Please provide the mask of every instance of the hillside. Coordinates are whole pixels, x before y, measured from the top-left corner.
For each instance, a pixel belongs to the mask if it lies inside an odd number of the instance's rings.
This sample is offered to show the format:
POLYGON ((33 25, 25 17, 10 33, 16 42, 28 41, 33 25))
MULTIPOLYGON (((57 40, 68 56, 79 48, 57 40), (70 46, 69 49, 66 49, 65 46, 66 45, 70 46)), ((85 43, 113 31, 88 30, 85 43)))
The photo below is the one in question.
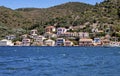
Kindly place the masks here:
POLYGON ((1 6, 0 9, 1 10, 0 13, 0 24, 1 28, 0 32, 2 33, 4 31, 5 32, 1 35, 0 36, 1 36, 5 37, 3 36, 7 34, 13 33, 19 30, 24 30, 25 33, 25 30, 30 30, 35 28, 39 29, 40 33, 41 32, 43 31, 42 27, 43 28, 47 25, 54 25, 54 24, 59 22, 56 21, 60 21, 59 23, 62 23, 62 25, 64 25, 63 22, 63 20, 67 21, 65 22, 64 23, 66 23, 66 25, 69 25, 73 20, 76 15, 80 15, 83 12, 93 7, 93 6, 88 4, 76 2, 71 2, 67 3, 60 5, 44 9, 36 8, 22 8, 14 10, 12 10, 12 9, 1 6), (3 31, 3 26, 5 27, 3 31), (85 7, 84 9, 82 8, 85 7))
POLYGON ((26 8, 22 9, 24 8, 18 9, 17 10, 17 11, 24 12, 25 16, 23 17, 29 18, 35 21, 34 23, 36 23, 36 22, 42 25, 44 24, 47 25, 53 25, 58 22, 55 22, 59 20, 59 21, 63 19, 65 21, 69 21, 69 22, 65 22, 68 23, 69 23, 68 25, 70 25, 70 21, 70 18, 72 22, 77 15, 80 16, 81 16, 83 12, 94 7, 94 6, 87 4, 75 2, 70 2, 68 3, 67 3, 60 5, 44 9, 32 8, 26 8))
POLYGON ((89 23, 85 29, 84 27, 84 31, 90 31, 92 27, 89 26, 96 22, 98 29, 105 29, 109 27, 111 27, 111 30, 118 31, 120 30, 120 1, 118 0, 104 0, 106 1, 99 3, 101 4, 96 4, 95 6, 83 3, 75 2, 71 2, 56 6, 48 8, 21 8, 14 10, 1 6, 0 9, 0 33, 2 33, 0 36, 3 37, 8 34, 12 34, 12 33, 16 32, 19 34, 29 32, 29 30, 34 29, 38 29, 38 31, 42 34, 44 31, 44 27, 48 25, 54 25, 57 27, 63 26, 68 27, 72 25, 73 26, 86 25, 84 24, 89 23))

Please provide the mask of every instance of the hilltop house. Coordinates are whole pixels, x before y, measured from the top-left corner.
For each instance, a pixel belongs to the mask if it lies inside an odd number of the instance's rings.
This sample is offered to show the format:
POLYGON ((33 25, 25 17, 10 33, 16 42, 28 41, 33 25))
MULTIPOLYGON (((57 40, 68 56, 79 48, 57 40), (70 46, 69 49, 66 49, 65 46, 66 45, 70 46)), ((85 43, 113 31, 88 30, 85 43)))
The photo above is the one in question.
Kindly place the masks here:
POLYGON ((58 36, 63 33, 67 32, 67 29, 62 27, 59 27, 57 30, 57 34, 58 36))
POLYGON ((30 33, 30 35, 36 35, 37 34, 37 30, 33 29, 35 30, 31 30, 30 33))
POLYGON ((48 26, 45 28, 45 32, 49 32, 52 33, 56 31, 56 28, 53 26, 48 26))
POLYGON ((12 40, 16 38, 16 36, 14 35, 9 35, 5 37, 7 40, 12 40))
POLYGON ((31 30, 30 32, 30 36, 29 37, 34 39, 35 38, 37 37, 37 33, 38 31, 34 29, 35 30, 31 30))

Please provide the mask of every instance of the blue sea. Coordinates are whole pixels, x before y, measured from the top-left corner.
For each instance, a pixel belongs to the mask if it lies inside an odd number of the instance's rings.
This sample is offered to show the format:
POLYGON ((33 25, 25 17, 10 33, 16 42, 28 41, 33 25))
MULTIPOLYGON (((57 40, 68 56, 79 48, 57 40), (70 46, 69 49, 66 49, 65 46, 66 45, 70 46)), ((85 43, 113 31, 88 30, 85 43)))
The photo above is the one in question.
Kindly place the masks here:
POLYGON ((0 47, 0 76, 120 76, 120 48, 114 48, 96 47, 0 47))

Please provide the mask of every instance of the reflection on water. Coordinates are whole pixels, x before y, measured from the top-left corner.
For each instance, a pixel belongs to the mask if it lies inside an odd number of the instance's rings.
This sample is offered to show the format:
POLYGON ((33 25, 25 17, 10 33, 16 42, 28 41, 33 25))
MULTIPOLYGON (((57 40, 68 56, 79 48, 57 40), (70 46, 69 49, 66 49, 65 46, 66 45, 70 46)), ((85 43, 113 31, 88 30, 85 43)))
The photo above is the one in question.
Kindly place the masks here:
POLYGON ((120 76, 120 48, 112 48, 94 47, 0 47, 0 76, 120 76))

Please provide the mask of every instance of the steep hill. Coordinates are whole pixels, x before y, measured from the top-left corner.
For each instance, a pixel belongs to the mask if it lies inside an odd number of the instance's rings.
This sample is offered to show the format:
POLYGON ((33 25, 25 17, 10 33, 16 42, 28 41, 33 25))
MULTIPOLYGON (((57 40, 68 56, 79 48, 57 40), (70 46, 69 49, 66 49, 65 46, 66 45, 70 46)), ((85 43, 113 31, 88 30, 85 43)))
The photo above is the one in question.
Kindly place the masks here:
POLYGON ((1 6, 0 9, 0 33, 1 33, 0 37, 4 37, 5 35, 10 34, 15 32, 19 34, 29 32, 29 30, 36 28, 41 33, 43 33, 44 29, 43 28, 48 25, 53 25, 58 26, 56 27, 63 26, 68 27, 72 25, 74 26, 85 25, 85 23, 89 23, 85 29, 84 27, 84 30, 89 31, 92 27, 89 26, 93 24, 93 23, 97 23, 98 29, 105 29, 109 27, 113 28, 110 30, 119 31, 120 29, 120 0, 104 0, 106 1, 99 3, 101 4, 96 4, 95 6, 83 3, 75 2, 71 2, 56 6, 48 8, 21 8, 14 10, 1 6))
POLYGON ((60 18, 68 20, 67 19, 66 17, 69 17, 70 19, 70 16, 73 21, 74 17, 72 16, 76 16, 79 15, 77 16, 83 15, 80 13, 84 13, 83 12, 90 9, 94 7, 94 6, 88 4, 76 2, 71 2, 67 3, 60 5, 44 9, 34 8, 25 8, 17 9, 17 11, 24 12, 25 16, 23 17, 29 18, 35 21, 34 23, 38 22, 38 23, 42 24, 40 23, 45 24, 51 25, 49 24, 54 25, 52 24, 57 23, 53 21, 54 19, 55 21, 57 17, 58 20, 59 18, 62 19, 60 18), (52 22, 50 21, 52 20, 52 22), (46 23, 47 22, 49 23, 46 23))
POLYGON ((3 34, 1 35, 0 36, 8 35, 7 34, 13 33, 17 31, 22 29, 23 30, 28 30, 36 28, 39 29, 40 32, 44 30, 42 29, 47 25, 53 25, 57 23, 59 23, 63 25, 64 25, 64 23, 67 25, 69 25, 71 21, 72 24, 72 20, 73 22, 75 16, 80 15, 81 15, 81 13, 89 9, 93 8, 93 6, 88 4, 76 2, 70 2, 68 3, 67 3, 60 5, 44 9, 43 7, 43 9, 39 8, 22 8, 14 10, 12 10, 12 9, 1 6, 0 9, 0 24, 1 28, 0 32, 3 34), (3 30, 3 25, 4 27, 4 33, 3 30), (65 19, 65 23, 64 21, 65 19), (58 22, 59 21, 61 22, 58 22))

